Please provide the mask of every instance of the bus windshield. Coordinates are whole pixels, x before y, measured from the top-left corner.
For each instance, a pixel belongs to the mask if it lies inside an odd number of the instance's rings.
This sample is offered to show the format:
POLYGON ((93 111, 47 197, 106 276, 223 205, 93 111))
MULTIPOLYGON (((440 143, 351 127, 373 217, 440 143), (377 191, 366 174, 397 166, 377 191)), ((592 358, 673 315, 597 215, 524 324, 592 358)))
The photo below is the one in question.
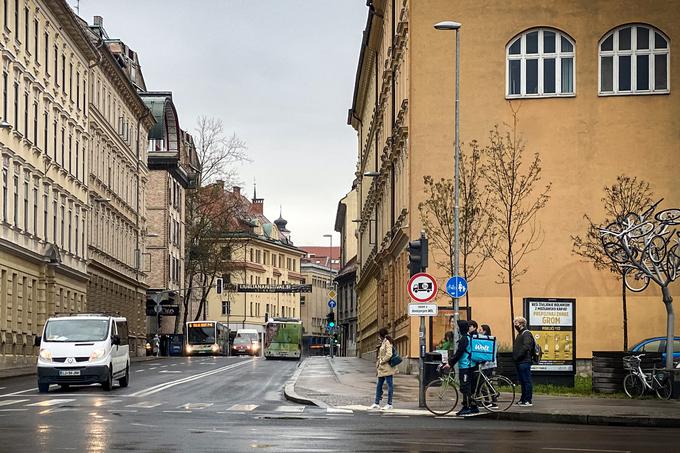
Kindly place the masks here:
POLYGON ((188 327, 188 344, 211 344, 215 343, 215 325, 207 323, 203 323, 199 324, 190 324, 188 327))

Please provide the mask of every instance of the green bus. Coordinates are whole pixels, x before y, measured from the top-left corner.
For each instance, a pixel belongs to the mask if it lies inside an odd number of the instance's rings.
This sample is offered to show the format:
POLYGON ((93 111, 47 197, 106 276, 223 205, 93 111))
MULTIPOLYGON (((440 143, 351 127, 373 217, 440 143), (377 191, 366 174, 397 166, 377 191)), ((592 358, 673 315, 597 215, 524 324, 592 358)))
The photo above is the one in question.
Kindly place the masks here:
POLYGON ((278 317, 276 318, 270 318, 264 327, 264 356, 266 359, 275 358, 289 358, 299 360, 301 356, 302 346, 302 323, 299 319, 278 317))

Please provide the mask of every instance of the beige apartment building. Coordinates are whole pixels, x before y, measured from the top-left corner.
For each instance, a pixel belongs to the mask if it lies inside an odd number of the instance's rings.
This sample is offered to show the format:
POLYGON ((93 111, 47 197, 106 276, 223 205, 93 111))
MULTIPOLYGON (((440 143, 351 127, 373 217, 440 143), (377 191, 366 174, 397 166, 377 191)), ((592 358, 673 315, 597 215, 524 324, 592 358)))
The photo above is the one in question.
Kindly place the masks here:
MULTIPOLYGON (((97 16, 91 28, 93 44, 99 46, 101 57, 90 72, 89 89, 89 183, 91 214, 89 218, 89 248, 87 310, 119 313, 128 319, 131 352, 143 354, 146 331, 145 307, 147 283, 142 261, 146 232, 146 213, 144 196, 149 175, 147 164, 147 140, 149 129, 156 123, 137 92, 137 88, 121 67, 110 47, 119 45, 119 41, 112 41, 104 30, 102 18, 97 16)), ((128 67, 136 62, 130 61, 128 67)))
MULTIPOLYGON (((476 139, 484 146, 493 125, 513 124, 513 110, 518 112, 518 129, 526 145, 527 156, 540 151, 543 182, 552 182, 551 199, 536 219, 544 236, 541 248, 524 258, 528 271, 515 286, 514 311, 521 314, 524 297, 563 297, 576 299, 577 358, 589 358, 593 350, 621 349, 623 343, 620 285, 611 274, 597 271, 572 253, 571 235, 585 232, 584 213, 601 219, 603 186, 614 183, 617 175, 625 174, 649 181, 657 198, 664 198, 663 207, 678 207, 680 203, 677 169, 680 165, 680 103, 672 83, 680 72, 680 59, 671 59, 671 48, 680 35, 680 10, 674 1, 648 1, 641 3, 615 3, 606 1, 536 2, 515 0, 484 6, 472 1, 371 0, 348 121, 357 132, 358 146, 357 160, 359 229, 358 268, 357 272, 359 349, 364 356, 374 351, 377 329, 387 326, 403 355, 418 356, 418 319, 407 317, 407 242, 418 237, 422 228, 417 206, 423 199, 423 176, 453 178, 455 31, 435 31, 433 24, 450 19, 461 23, 460 90, 460 139, 464 144, 476 139)), ((500 269, 490 261, 470 286, 471 317, 489 324, 504 344, 511 340, 507 285, 495 283, 500 269)), ((658 289, 651 288, 642 293, 628 296, 630 344, 643 338, 665 334, 665 312, 658 289)), ((431 256, 429 269, 442 285, 449 276, 434 265, 431 256)), ((440 341, 446 321, 436 320, 432 343, 440 341)), ((450 299, 443 294, 436 299, 441 307, 449 307, 450 299)), ((677 283, 670 292, 677 296, 677 283)))
POLYGON ((243 218, 239 220, 241 231, 234 232, 236 239, 230 238, 232 251, 230 257, 225 262, 225 268, 222 276, 225 288, 224 294, 219 295, 211 288, 208 298, 207 319, 221 321, 229 325, 230 329, 248 328, 262 332, 266 317, 286 317, 297 318, 301 317, 300 292, 268 292, 277 287, 282 288, 291 285, 300 285, 304 279, 300 269, 300 261, 305 252, 295 246, 291 238, 291 233, 287 228, 287 221, 281 217, 272 222, 263 214, 264 198, 257 198, 256 193, 250 201, 241 192, 241 187, 234 186, 231 192, 225 191, 225 197, 240 197, 243 208, 243 218), (237 290, 238 285, 251 288, 254 292, 241 292, 237 290))
POLYGON ((89 101, 88 66, 98 60, 98 53, 70 8, 63 0, 6 2, 0 10, 2 67, 0 86, 0 151, 2 155, 2 190, 0 200, 0 367, 33 364, 35 350, 33 343, 48 316, 61 312, 76 312, 85 309, 88 280, 87 263, 89 256, 87 244, 87 227, 90 215, 86 153, 89 146, 88 119, 89 101))
POLYGON ((313 258, 303 258, 301 265, 301 271, 305 284, 311 285, 311 293, 301 294, 300 318, 303 323, 304 331, 304 336, 312 336, 316 337, 327 336, 326 325, 326 317, 330 310, 328 304, 330 291, 336 289, 333 280, 337 272, 326 265, 317 264, 313 258))

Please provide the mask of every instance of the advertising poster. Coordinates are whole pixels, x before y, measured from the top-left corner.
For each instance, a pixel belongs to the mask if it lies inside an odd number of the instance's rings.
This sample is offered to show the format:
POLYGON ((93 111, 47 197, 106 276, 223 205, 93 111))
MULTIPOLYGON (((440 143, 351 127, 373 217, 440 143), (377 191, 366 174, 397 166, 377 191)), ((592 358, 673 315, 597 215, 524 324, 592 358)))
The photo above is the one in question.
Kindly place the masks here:
POLYGON ((537 344, 542 348, 543 354, 540 363, 532 366, 532 371, 560 372, 575 373, 575 299, 527 298, 524 301, 525 316, 528 323, 528 328, 532 333, 537 344))

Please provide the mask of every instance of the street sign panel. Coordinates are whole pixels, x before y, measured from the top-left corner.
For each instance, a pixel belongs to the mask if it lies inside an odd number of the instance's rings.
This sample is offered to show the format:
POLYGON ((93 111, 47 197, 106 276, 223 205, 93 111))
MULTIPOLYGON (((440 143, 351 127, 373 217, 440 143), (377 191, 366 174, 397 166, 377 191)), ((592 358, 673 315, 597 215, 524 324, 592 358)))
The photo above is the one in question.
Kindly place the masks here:
POLYGON ((161 315, 170 316, 178 316, 179 314, 179 305, 162 305, 161 307, 162 309, 160 313, 161 315))
POLYGON ((328 293, 328 297, 331 299, 335 299, 335 298, 337 294, 335 290, 330 290, 328 293))
POLYGON ((332 309, 336 307, 337 305, 336 301, 332 299, 328 301, 328 307, 332 309))
POLYGON ((408 306, 408 312, 409 316, 436 316, 438 312, 438 308, 436 304, 416 303, 409 303, 408 306))
POLYGON ((446 292, 453 297, 458 298, 463 297, 466 293, 468 289, 468 284, 465 278, 458 276, 453 276, 447 281, 446 286, 446 292))
POLYGON ((426 273, 419 273, 412 276, 408 283, 407 290, 411 298, 415 302, 427 302, 433 299, 437 293, 437 283, 433 276, 426 273))

